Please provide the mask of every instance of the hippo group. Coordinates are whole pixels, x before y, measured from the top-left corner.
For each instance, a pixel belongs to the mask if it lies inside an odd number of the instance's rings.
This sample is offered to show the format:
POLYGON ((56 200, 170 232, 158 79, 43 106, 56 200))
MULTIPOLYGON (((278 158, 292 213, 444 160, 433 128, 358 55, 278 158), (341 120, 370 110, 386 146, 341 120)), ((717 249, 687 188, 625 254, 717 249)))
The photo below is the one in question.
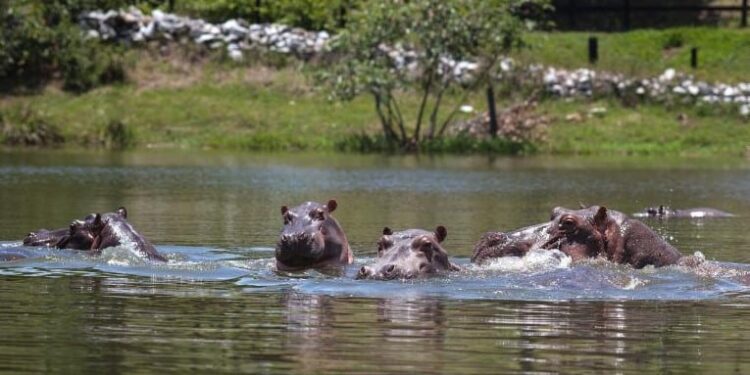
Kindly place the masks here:
MULTIPOLYGON (((672 265, 695 265, 699 260, 692 256, 685 256, 642 222, 623 213, 599 205, 574 209, 558 207, 551 210, 549 221, 506 232, 494 231, 485 233, 474 246, 471 263, 481 264, 497 258, 513 256, 520 258, 532 250, 558 250, 567 255, 574 261, 597 258, 638 268, 649 266, 660 267, 672 265)), ((294 272, 310 269, 338 268, 353 264, 354 256, 343 228, 333 216, 338 206, 337 200, 330 200, 324 204, 308 201, 292 208, 283 205, 280 210, 283 225, 274 252, 277 271, 294 272)), ((356 278, 383 280, 416 278, 458 271, 460 267, 451 261, 443 245, 448 233, 444 226, 439 225, 434 230, 406 229, 396 232, 386 226, 377 242, 377 255, 373 263, 360 268, 356 278)), ((123 206, 113 212, 92 214, 70 223, 69 227, 53 230, 43 229, 29 233, 23 241, 25 246, 42 246, 86 251, 93 255, 99 255, 106 247, 129 246, 148 260, 159 262, 168 261, 146 238, 139 234, 127 220, 128 212, 123 206)), ((732 214, 708 208, 675 210, 661 206, 645 210, 645 217, 726 217, 732 214)), ((12 257, 2 260, 16 260, 12 257)))

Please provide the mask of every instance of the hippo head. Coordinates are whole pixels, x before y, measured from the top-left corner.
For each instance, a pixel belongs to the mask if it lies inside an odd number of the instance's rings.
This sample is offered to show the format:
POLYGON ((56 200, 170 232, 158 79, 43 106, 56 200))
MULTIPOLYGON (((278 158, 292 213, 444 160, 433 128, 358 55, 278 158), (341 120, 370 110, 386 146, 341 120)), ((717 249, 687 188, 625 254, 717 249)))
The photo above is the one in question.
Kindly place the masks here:
POLYGON ((93 213, 87 216, 82 220, 76 220, 71 223, 67 234, 61 238, 56 247, 62 249, 62 248, 84 250, 96 249, 101 243, 101 234, 105 226, 105 220, 116 218, 127 219, 127 211, 124 207, 120 207, 115 212, 102 214, 97 213, 93 213))
POLYGON ((480 264, 489 259, 508 256, 523 256, 531 249, 535 242, 532 237, 526 238, 522 238, 519 236, 512 236, 503 232, 488 232, 483 234, 479 241, 475 244, 473 254, 470 260, 474 263, 480 264))
POLYGON ((75 220, 70 225, 67 233, 59 239, 55 246, 60 249, 88 250, 91 249, 94 242, 95 235, 87 224, 86 220, 75 220))
POLYGON ((45 246, 50 247, 54 246, 65 236, 69 233, 69 228, 61 228, 63 229, 53 230, 41 229, 27 234, 23 241, 23 245, 28 246, 45 246))
POLYGON ((286 206, 281 206, 281 213, 284 225, 277 243, 275 253, 278 269, 293 270, 314 267, 326 262, 340 260, 346 264, 351 263, 352 257, 345 235, 336 221, 330 214, 337 209, 337 201, 329 200, 326 205, 313 202, 307 202, 291 209, 286 206))
POLYGON ((383 280, 416 278, 434 274, 444 271, 458 270, 458 268, 449 261, 447 253, 441 245, 447 235, 446 227, 438 226, 434 232, 415 229, 393 233, 390 228, 384 228, 383 235, 378 242, 378 259, 374 265, 361 267, 356 279, 378 279, 383 280))
POLYGON ((542 248, 556 248, 572 257, 574 260, 597 256, 601 254, 609 255, 615 250, 611 248, 616 242, 620 227, 615 218, 611 217, 605 207, 594 206, 579 210, 561 210, 557 216, 553 218, 548 227, 549 238, 542 248))

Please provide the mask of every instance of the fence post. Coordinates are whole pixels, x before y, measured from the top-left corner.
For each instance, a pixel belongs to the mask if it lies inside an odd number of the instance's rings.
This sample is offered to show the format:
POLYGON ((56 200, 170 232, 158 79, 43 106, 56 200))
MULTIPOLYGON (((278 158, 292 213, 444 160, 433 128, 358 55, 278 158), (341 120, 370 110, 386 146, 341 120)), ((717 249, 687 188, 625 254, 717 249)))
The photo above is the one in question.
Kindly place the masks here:
POLYGON ((589 37, 588 44, 588 55, 589 63, 591 64, 595 64, 598 60, 598 39, 599 38, 591 36, 593 37, 589 37))
POLYGON ((748 0, 743 0, 742 7, 741 26, 742 27, 747 27, 748 9, 748 0))
POLYGON ((693 47, 692 49, 691 47, 691 67, 695 69, 698 65, 698 49, 697 47, 693 47))
POLYGON ((175 0, 169 0, 168 3, 168 12, 174 12, 174 4, 175 0))
POLYGON ((492 83, 490 83, 487 88, 487 97, 489 117, 489 133, 492 138, 496 138, 497 134, 498 126, 496 109, 496 105, 494 95, 494 91, 492 83))

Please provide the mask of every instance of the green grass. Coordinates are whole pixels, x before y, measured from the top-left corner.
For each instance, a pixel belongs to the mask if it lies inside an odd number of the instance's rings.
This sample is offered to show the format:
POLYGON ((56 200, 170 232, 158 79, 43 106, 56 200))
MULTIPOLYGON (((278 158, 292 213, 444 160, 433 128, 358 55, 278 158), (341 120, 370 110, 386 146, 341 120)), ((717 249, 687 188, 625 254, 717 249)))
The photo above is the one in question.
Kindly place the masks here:
POLYGON ((557 154, 597 154, 642 155, 695 155, 700 156, 723 155, 743 156, 750 152, 750 122, 739 118, 732 109, 677 108, 670 110, 658 105, 642 105, 635 108, 626 108, 613 101, 600 101, 589 103, 554 101, 548 101, 541 106, 556 119, 549 132, 548 141, 540 147, 539 152, 557 154), (601 117, 586 118, 582 123, 564 121, 565 115, 574 112, 584 113, 592 107, 607 107, 607 113, 601 117), (683 119, 677 118, 682 113, 683 119))
MULTIPOLYGON (((280 62, 275 69, 263 68, 258 61, 240 65, 214 60, 186 63, 190 56, 169 55, 164 61, 147 53, 135 54, 130 83, 105 87, 78 95, 50 88, 36 94, 0 97, 0 113, 7 123, 14 124, 15 114, 32 112, 64 137, 67 147, 168 147, 260 150, 392 151, 379 137, 380 127, 371 99, 365 96, 343 103, 332 102, 305 78, 299 65, 280 62)), ((644 104, 630 109, 615 101, 557 100, 542 101, 538 109, 552 118, 546 141, 533 144, 515 144, 501 140, 479 142, 461 137, 430 142, 423 147, 426 152, 531 153, 561 154, 748 155, 750 144, 750 124, 739 116, 736 108, 712 108, 699 106, 644 104), (565 121, 566 115, 577 112, 585 115, 594 106, 605 106, 608 110, 604 117, 589 118, 577 123, 565 121), (682 112, 687 116, 687 121, 677 119, 682 112)), ((665 31, 642 31, 625 34, 602 35, 600 68, 613 71, 630 71, 634 74, 656 74, 683 58, 691 42, 685 42, 671 56, 659 51, 668 38, 673 46, 681 39, 705 43, 706 65, 698 72, 711 79, 735 81, 750 77, 750 64, 741 64, 739 60, 750 61, 750 48, 738 48, 750 42, 750 32, 738 30, 676 29, 665 31), (616 45, 618 58, 612 55, 609 45, 616 45)), ((530 41, 535 48, 521 53, 522 58, 560 66, 576 67, 586 65, 585 47, 587 34, 576 33, 531 34, 530 41)), ((407 122, 414 120, 419 99, 408 93, 402 105, 407 122)), ((480 111, 485 110, 484 96, 481 91, 465 101, 480 111)), ((460 102, 456 94, 446 98, 446 109, 460 102)))
POLYGON ((640 30, 624 33, 550 32, 529 34, 527 40, 528 48, 514 55, 522 61, 569 68, 588 67, 588 38, 595 35, 599 40, 599 60, 594 68, 636 76, 645 76, 661 74, 664 70, 671 67, 681 71, 695 74, 698 78, 711 81, 737 82, 742 81, 750 81, 750 29, 686 27, 661 30, 640 30), (693 71, 690 66, 690 50, 693 46, 699 48, 699 67, 693 71))

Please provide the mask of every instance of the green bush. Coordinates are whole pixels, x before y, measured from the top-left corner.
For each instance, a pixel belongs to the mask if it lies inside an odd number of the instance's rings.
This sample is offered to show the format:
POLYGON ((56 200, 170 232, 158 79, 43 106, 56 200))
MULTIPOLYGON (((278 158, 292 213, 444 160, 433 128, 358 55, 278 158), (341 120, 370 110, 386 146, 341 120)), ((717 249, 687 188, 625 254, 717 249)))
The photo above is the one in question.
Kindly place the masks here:
POLYGON ((64 143, 65 139, 61 134, 57 126, 51 123, 40 113, 25 107, 7 116, 0 115, 0 128, 2 136, 2 143, 7 145, 20 146, 52 146, 64 143))
POLYGON ((278 22, 287 24, 291 26, 317 30, 324 29, 333 29, 343 26, 347 13, 366 0, 224 0, 175 0, 175 11, 197 17, 201 17, 213 22, 220 22, 233 18, 242 18, 254 22, 278 22))
MULTIPOLYGON (((101 84, 122 81, 126 78, 121 51, 116 47, 104 45, 97 40, 86 39, 79 27, 73 21, 73 11, 80 8, 63 1, 20 1, 0 9, 2 26, 0 30, 0 79, 3 83, 3 91, 10 91, 20 88, 36 88, 52 79, 61 78, 65 89, 73 91, 85 91, 101 84)), ((76 4, 82 4, 86 1, 77 1, 76 4)))

